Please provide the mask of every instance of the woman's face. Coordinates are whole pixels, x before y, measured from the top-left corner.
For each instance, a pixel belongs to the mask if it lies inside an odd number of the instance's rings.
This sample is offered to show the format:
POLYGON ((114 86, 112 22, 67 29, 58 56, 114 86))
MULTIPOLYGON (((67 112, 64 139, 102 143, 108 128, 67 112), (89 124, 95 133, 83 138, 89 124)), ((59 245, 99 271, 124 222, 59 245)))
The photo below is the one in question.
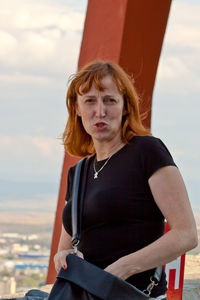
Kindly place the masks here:
POLYGON ((121 141, 121 128, 122 118, 124 111, 124 102, 122 94, 119 91, 111 76, 107 75, 102 79, 101 84, 105 87, 104 91, 100 91, 96 89, 94 83, 91 88, 87 93, 82 95, 78 95, 77 100, 77 114, 81 117, 84 128, 88 134, 92 137, 93 141, 104 142, 113 140, 121 141))

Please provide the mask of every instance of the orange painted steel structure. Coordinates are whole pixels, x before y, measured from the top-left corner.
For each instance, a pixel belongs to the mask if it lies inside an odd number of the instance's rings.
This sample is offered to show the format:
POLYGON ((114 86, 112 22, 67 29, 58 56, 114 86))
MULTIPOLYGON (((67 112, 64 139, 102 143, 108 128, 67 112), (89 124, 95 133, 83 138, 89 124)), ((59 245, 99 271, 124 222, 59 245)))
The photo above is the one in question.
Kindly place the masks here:
MULTIPOLYGON (((151 117, 151 113, 152 97, 156 74, 165 32, 171 4, 171 0, 153 0, 149 1, 143 0, 89 0, 87 10, 82 41, 78 65, 78 69, 87 63, 94 60, 111 60, 121 65, 127 72, 133 76, 136 88, 142 100, 140 104, 140 112, 149 112, 148 116, 144 121, 145 126, 150 127, 151 117)), ((67 174, 69 167, 75 164, 80 159, 69 156, 66 152, 64 157, 57 208, 54 227, 48 273, 47 278, 47 283, 54 282, 56 275, 53 262, 53 257, 57 250, 61 227, 62 211, 65 204, 65 197, 67 185, 67 174)), ((169 298, 172 299, 182 299, 180 298, 169 298)))

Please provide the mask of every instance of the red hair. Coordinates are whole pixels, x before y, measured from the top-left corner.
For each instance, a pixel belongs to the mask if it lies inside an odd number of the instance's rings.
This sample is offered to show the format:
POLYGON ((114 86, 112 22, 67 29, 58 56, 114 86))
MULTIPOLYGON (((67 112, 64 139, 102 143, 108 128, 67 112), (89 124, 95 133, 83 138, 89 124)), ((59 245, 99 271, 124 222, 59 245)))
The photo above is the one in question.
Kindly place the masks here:
POLYGON ((90 155, 95 153, 93 142, 91 137, 85 130, 82 124, 81 118, 77 115, 76 110, 77 94, 82 95, 86 93, 90 90, 93 83, 98 90, 102 91, 104 88, 101 83, 102 78, 108 75, 110 75, 114 81, 119 91, 123 95, 124 101, 124 108, 127 113, 122 119, 121 136, 122 142, 127 144, 134 136, 139 135, 143 136, 146 135, 151 135, 150 131, 143 126, 139 110, 139 98, 133 84, 130 76, 118 65, 113 62, 106 62, 98 61, 96 62, 92 62, 83 67, 81 70, 71 77, 70 81, 71 81, 67 92, 66 101, 69 117, 62 137, 65 150, 72 155, 82 157, 90 155), (84 83, 84 87, 80 92, 80 88, 84 83))

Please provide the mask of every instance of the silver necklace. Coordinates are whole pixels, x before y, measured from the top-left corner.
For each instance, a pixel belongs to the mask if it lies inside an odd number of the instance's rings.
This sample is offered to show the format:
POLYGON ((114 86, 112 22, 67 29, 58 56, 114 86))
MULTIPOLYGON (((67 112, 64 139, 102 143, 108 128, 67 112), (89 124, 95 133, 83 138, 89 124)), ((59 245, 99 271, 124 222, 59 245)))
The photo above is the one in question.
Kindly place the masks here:
POLYGON ((94 179, 97 179, 98 177, 99 172, 102 171, 102 170, 106 165, 114 153, 112 155, 108 157, 108 158, 103 165, 99 170, 96 170, 95 163, 96 158, 95 158, 93 163, 94 175, 94 179))

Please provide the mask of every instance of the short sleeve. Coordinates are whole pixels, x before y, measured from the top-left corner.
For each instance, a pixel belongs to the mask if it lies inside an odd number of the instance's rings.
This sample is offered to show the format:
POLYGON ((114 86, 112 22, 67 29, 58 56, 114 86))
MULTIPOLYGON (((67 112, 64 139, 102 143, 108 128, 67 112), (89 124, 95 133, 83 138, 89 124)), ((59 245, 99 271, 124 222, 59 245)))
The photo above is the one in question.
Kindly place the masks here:
POLYGON ((144 141, 141 151, 142 157, 142 162, 146 178, 149 179, 155 171, 162 167, 167 166, 177 166, 174 161, 173 158, 165 144, 158 138, 152 136, 148 136, 144 141))
POLYGON ((68 172, 67 187, 67 189, 65 199, 67 201, 69 201, 72 193, 73 179, 74 172, 73 171, 73 167, 71 167, 68 172))

